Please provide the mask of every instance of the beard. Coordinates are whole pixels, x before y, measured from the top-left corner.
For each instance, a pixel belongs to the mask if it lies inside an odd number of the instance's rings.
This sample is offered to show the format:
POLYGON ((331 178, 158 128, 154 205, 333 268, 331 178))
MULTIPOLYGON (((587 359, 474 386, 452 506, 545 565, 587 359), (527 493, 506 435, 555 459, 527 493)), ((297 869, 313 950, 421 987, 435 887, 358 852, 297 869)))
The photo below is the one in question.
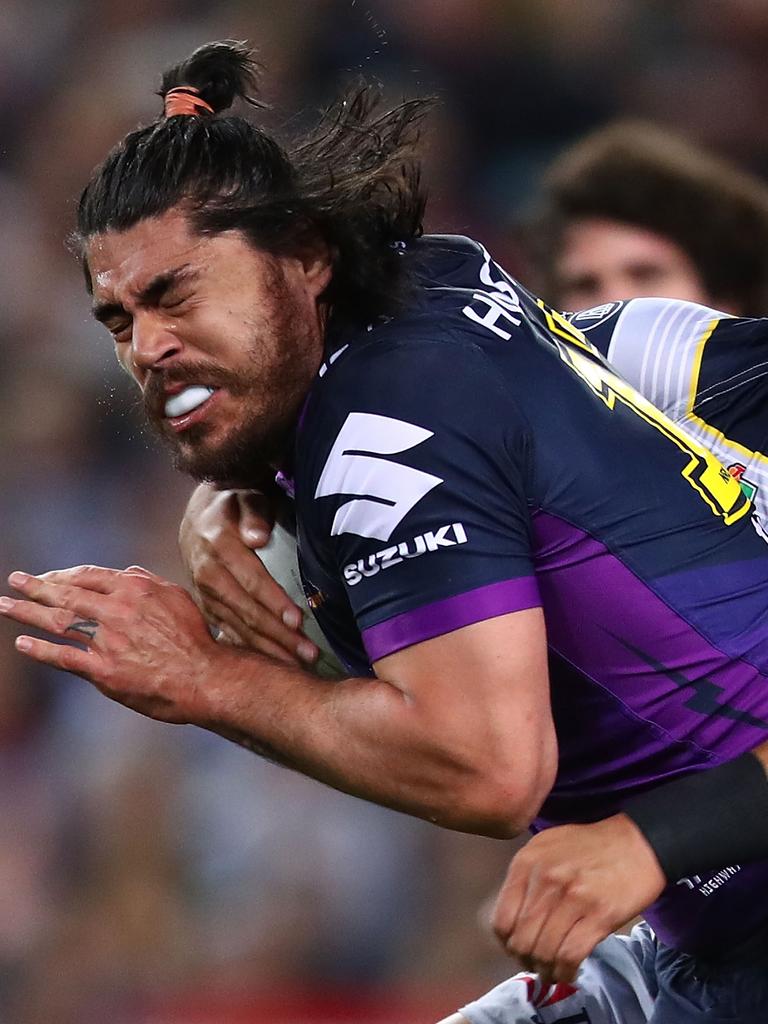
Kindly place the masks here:
POLYGON ((268 421, 264 414, 247 414, 214 442, 211 438, 212 431, 206 423, 194 425, 185 431, 181 439, 162 431, 161 435, 172 451, 174 467, 199 482, 208 482, 221 487, 264 490, 274 482, 276 468, 285 463, 292 447, 296 424, 303 401, 303 396, 296 401, 283 401, 279 407, 270 409, 268 421))
POLYGON ((311 324, 302 322, 299 313, 285 295, 275 295, 275 306, 268 319, 250 327, 251 335, 241 350, 242 367, 235 370, 200 362, 175 365, 172 371, 156 371, 147 383, 144 393, 145 414, 151 429, 171 450, 175 467, 199 482, 209 482, 221 487, 263 489, 274 484, 275 471, 291 454, 297 419, 321 360, 321 342, 311 324), (222 413, 215 411, 211 422, 204 420, 177 434, 168 427, 163 412, 167 387, 176 384, 199 384, 226 391, 226 400, 234 405, 231 421, 222 428, 222 413))

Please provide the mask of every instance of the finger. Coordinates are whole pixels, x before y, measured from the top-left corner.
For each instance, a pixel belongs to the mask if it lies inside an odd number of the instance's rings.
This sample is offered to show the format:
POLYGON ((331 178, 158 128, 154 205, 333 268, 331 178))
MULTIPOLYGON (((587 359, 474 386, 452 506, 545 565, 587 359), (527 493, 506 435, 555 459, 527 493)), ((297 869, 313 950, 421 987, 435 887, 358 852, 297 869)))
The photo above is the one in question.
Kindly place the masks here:
POLYGON ((562 888, 545 877, 539 872, 533 872, 530 877, 515 923, 508 936, 506 944, 508 952, 518 956, 529 956, 534 957, 538 938, 547 920, 563 897, 562 888))
POLYGON ((252 548, 261 547, 268 543, 274 523, 274 516, 270 501, 262 494, 252 491, 238 492, 239 516, 239 532, 243 543, 252 548))
POLYGON ((538 974, 542 993, 547 993, 549 989, 555 982, 553 970, 553 965, 546 963, 542 963, 534 958, 534 973, 538 974))
POLYGON ((125 573, 132 575, 137 575, 147 579, 157 579, 160 577, 141 566, 135 565, 131 565, 126 568, 125 573))
POLYGON ((87 651, 65 644, 58 644, 25 635, 16 638, 15 645, 16 649, 25 655, 41 663, 91 679, 99 664, 96 655, 91 651, 87 651))
POLYGON ((290 664, 295 666, 301 663, 296 651, 296 645, 287 648, 275 642, 261 633, 252 630, 239 619, 228 606, 213 599, 206 599, 206 614, 218 628, 227 630, 237 635, 247 648, 266 654, 284 663, 290 664))
POLYGON ((513 930, 522 906, 528 883, 528 870, 516 856, 511 863, 505 880, 496 901, 492 918, 492 927, 499 941, 506 947, 507 939, 513 930))
POLYGON ((554 957, 552 971, 552 975, 555 981, 566 982, 573 982, 576 978, 580 967, 583 962, 592 952, 597 944, 609 934, 610 928, 603 927, 600 922, 590 918, 580 918, 565 937, 554 957))
POLYGON ((243 648, 249 648, 250 646, 247 641, 238 634, 234 629, 223 624, 219 624, 217 628, 217 634, 216 638, 217 642, 227 644, 234 647, 243 648))
POLYGON ((533 906, 524 906, 519 915, 514 928, 506 942, 507 952, 511 955, 520 958, 524 956, 537 961, 541 958, 537 954, 539 937, 559 896, 551 892, 547 897, 538 899, 533 906))
POLYGON ((571 898, 566 894, 563 898, 559 898, 546 916, 531 949, 531 954, 538 963, 549 965, 554 963, 556 955, 564 940, 576 923, 584 917, 585 913, 583 904, 571 898))
POLYGON ((111 593, 119 584, 121 578, 124 574, 119 570, 91 565, 82 565, 70 568, 50 571, 36 576, 36 578, 49 582, 80 587, 84 589, 104 594, 111 593))
POLYGON ((202 615, 210 631, 213 631, 214 637, 224 624, 214 613, 209 606, 210 599, 207 598, 197 590, 193 588, 192 597, 198 609, 202 615))
POLYGON ((537 968, 534 960, 532 957, 523 955, 509 954, 514 956, 524 971, 531 973, 537 973, 537 968))
POLYGON ((247 649, 260 652, 284 663, 294 666, 300 665, 299 659, 295 656, 271 641, 252 633, 237 620, 226 607, 212 600, 207 602, 200 600, 198 606, 208 625, 214 629, 216 641, 247 649))
MULTIPOLYGON (((219 538, 215 557, 220 566, 227 570, 243 591, 259 604, 263 606, 280 620, 285 621, 291 628, 299 629, 302 619, 302 612, 279 583, 275 581, 262 561, 254 552, 245 547, 239 537, 223 536, 219 538), (282 620, 285 613, 289 613, 286 620, 282 620)), ((195 577, 196 584, 200 586, 199 571, 195 577)))
POLYGON ((98 619, 78 615, 67 609, 43 606, 36 603, 4 597, 0 599, 0 614, 21 624, 44 630, 54 635, 65 637, 81 643, 93 642, 99 627, 98 619))
POLYGON ((96 597, 92 591, 68 584, 54 583, 48 580, 14 571, 9 577, 9 583, 29 600, 53 608, 70 610, 86 618, 98 618, 104 609, 103 596, 96 597))
MULTIPOLYGON (((253 633, 263 636, 294 654, 303 638, 301 633, 285 624, 282 615, 288 610, 285 606, 286 601, 295 612, 295 616, 291 621, 302 621, 301 611, 283 594, 283 608, 277 612, 263 604, 261 600, 244 588, 230 567, 229 571, 220 567, 215 572, 202 579, 199 575, 196 584, 205 602, 210 603, 215 601, 230 608, 236 618, 253 633)), ((258 563, 258 572, 267 575, 257 556, 247 555, 258 563)), ((234 625, 229 617, 226 621, 234 625)))

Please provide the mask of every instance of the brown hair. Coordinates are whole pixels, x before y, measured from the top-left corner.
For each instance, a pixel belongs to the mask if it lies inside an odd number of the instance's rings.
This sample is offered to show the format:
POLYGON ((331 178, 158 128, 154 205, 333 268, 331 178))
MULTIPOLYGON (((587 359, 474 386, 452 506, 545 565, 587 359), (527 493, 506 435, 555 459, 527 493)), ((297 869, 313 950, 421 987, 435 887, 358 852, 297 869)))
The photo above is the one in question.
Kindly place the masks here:
POLYGON ((602 218, 635 225, 655 232, 677 243, 691 259, 713 301, 726 303, 741 313, 758 315, 768 312, 768 186, 758 179, 673 133, 640 121, 619 121, 590 134, 563 153, 551 166, 543 181, 541 200, 531 237, 533 254, 542 277, 540 288, 551 301, 557 302, 556 255, 566 227, 579 218, 602 218))

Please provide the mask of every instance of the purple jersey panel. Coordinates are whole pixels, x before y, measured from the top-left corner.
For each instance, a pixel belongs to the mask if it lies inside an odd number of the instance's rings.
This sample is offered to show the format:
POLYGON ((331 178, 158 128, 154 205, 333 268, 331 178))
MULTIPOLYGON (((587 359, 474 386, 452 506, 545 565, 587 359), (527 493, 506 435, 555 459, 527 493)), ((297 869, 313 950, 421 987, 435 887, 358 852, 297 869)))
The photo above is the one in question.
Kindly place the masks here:
MULTIPOLYGON (((676 612, 601 543, 557 517, 540 512, 533 516, 535 560, 550 645, 555 654, 552 683, 553 708, 560 747, 559 773, 552 793, 543 806, 538 828, 567 821, 588 820, 617 811, 627 795, 697 766, 719 763, 752 748, 768 734, 768 679, 746 659, 734 660, 676 612)), ((678 948, 706 952, 726 941, 734 941, 763 924, 768 916, 768 864, 710 872, 670 887, 647 915, 662 940, 678 948)))
POLYGON ((531 576, 492 584, 421 607, 394 617, 364 631, 363 639, 370 661, 374 662, 391 653, 411 645, 493 617, 541 605, 536 579, 531 576))

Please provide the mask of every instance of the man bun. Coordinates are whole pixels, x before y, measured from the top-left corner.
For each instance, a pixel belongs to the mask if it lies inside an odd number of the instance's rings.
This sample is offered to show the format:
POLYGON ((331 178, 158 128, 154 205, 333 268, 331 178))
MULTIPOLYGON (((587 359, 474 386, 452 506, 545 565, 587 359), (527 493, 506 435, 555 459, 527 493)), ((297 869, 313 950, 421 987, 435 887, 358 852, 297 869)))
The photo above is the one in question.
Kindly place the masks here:
POLYGON ((253 51, 243 42, 227 40, 208 43, 199 47, 188 58, 164 71, 159 95, 164 99, 171 90, 187 87, 193 90, 217 113, 227 110, 238 97, 255 107, 265 106, 256 97, 260 67, 253 51))

